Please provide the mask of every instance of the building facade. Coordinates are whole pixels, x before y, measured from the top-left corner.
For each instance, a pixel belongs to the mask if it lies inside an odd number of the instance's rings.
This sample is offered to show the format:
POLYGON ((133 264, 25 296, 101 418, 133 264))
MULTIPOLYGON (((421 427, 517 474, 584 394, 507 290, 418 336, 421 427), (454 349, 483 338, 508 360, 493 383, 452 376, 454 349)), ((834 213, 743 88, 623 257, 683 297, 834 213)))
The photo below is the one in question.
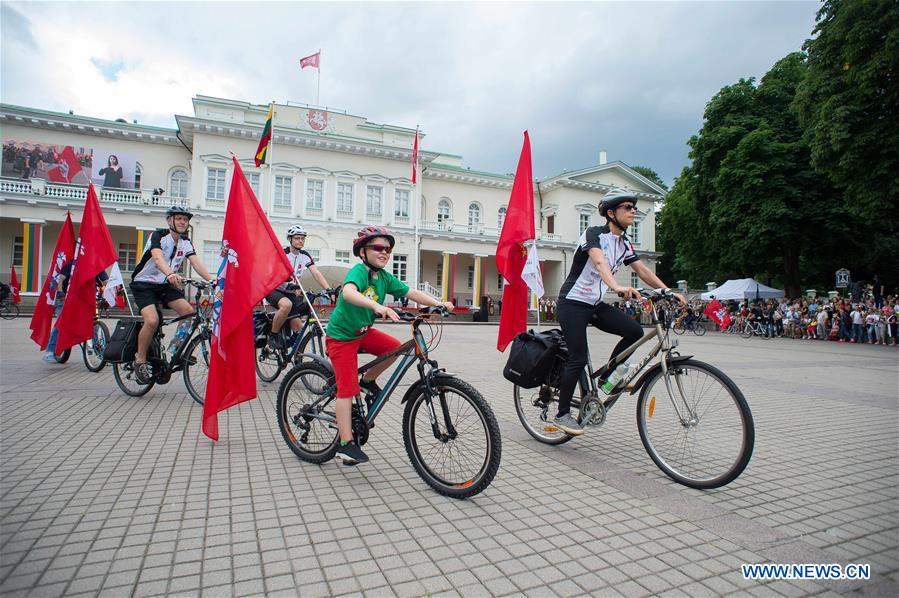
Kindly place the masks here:
MULTIPOLYGON (((502 297, 502 282, 493 260, 514 177, 478 171, 463 166, 462 156, 422 150, 418 186, 411 183, 411 166, 414 129, 378 124, 346 113, 296 105, 275 105, 274 134, 266 165, 256 169, 253 160, 269 106, 202 96, 193 99, 194 115, 176 115, 176 130, 0 104, 4 159, 0 176, 0 264, 14 263, 25 295, 38 292, 48 270, 52 248, 68 210, 77 224, 80 219, 89 179, 96 184, 102 208, 126 278, 140 256, 149 231, 165 226, 164 212, 172 204, 188 206, 196 215, 192 222, 192 242, 211 271, 217 269, 220 240, 235 154, 278 236, 298 222, 309 230, 306 246, 335 284, 341 282, 343 269, 353 265, 352 240, 363 223, 388 226, 398 239, 391 262, 392 271, 411 285, 464 306, 478 306, 482 296, 502 297)), ((655 203, 663 199, 663 190, 621 162, 605 162, 603 151, 597 165, 535 181, 535 224, 547 295, 555 298, 569 268, 577 240, 584 227, 604 223, 595 207, 610 187, 626 187, 636 192, 640 198, 637 224, 629 235, 645 263, 654 269, 659 256, 655 251, 655 203)), ((632 284, 632 273, 626 266, 617 275, 622 283, 632 284)))

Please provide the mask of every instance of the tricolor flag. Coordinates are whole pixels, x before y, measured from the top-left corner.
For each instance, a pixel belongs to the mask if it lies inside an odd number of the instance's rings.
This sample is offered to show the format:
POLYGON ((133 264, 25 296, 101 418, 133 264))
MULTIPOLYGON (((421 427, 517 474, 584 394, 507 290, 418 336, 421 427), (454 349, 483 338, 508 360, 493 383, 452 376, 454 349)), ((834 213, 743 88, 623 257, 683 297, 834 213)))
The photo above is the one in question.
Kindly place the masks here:
POLYGON ((11 265, 11 269, 10 280, 9 285, 11 289, 11 299, 13 304, 18 304, 21 302, 20 291, 20 287, 16 271, 14 265, 11 265))
POLYGON ((59 278, 62 267, 74 257, 75 239, 74 229, 71 218, 71 214, 67 212, 66 219, 62 226, 54 248, 48 273, 35 306, 32 318, 29 327, 32 332, 31 337, 39 346, 43 350, 48 346, 56 296, 59 289, 59 278))
POLYGON ((264 126, 259 144, 257 148, 254 160, 256 168, 260 166, 260 165, 265 163, 269 145, 273 135, 272 123, 273 119, 273 111, 274 101, 270 106, 266 121, 264 126))
POLYGON ((300 60, 300 64, 301 70, 307 67, 320 68, 320 56, 321 52, 320 51, 312 55, 305 57, 300 60))

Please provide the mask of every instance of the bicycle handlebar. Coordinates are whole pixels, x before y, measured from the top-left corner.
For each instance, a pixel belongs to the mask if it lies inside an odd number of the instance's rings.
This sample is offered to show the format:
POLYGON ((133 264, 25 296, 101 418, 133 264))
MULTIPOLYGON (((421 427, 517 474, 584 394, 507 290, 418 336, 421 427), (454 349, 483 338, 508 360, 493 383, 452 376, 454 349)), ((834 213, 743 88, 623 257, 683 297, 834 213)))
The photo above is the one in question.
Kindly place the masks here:
POLYGON ((186 286, 187 285, 191 285, 199 289, 207 289, 213 287, 215 283, 211 282, 192 279, 185 279, 182 284, 186 286))
POLYGON ((421 308, 418 314, 402 310, 394 310, 403 322, 404 321, 411 322, 429 315, 438 315, 442 317, 448 317, 457 315, 448 311, 445 306, 441 305, 436 306, 429 306, 421 308))

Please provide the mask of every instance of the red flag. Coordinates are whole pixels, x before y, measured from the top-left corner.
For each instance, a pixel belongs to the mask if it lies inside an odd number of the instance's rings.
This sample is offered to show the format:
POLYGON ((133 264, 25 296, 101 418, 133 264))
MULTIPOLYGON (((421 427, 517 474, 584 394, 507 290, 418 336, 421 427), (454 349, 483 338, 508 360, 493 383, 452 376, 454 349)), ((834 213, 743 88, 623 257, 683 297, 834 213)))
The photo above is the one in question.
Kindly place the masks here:
POLYGON ((412 180, 413 186, 417 181, 418 155, 419 151, 419 131, 417 126, 416 130, 412 155, 412 180))
POLYGON ((301 70, 307 67, 320 68, 320 51, 312 55, 302 58, 300 61, 301 70))
POLYGON ((10 280, 9 284, 11 288, 11 299, 13 304, 18 304, 21 302, 20 293, 20 288, 16 272, 14 265, 11 265, 11 271, 10 280))
POLYGON ((503 292, 503 302, 496 349, 503 351, 516 335, 526 330, 527 324, 528 296, 528 287, 522 277, 522 273, 528 258, 528 250, 523 243, 535 238, 533 183, 529 134, 525 131, 524 140, 508 206, 497 248, 496 261, 498 270, 506 281, 503 292))
POLYGON ((117 254, 112 242, 108 228, 102 214, 94 188, 92 183, 88 189, 87 198, 74 253, 74 262, 65 302, 61 313, 55 325, 59 332, 56 349, 58 354, 73 346, 91 338, 93 329, 93 318, 96 308, 96 276, 117 261, 117 254))
POLYGON ((71 215, 68 211, 66 218, 61 229, 54 248, 49 271, 37 300, 29 327, 32 331, 31 338, 44 350, 48 345, 56 295, 59 289, 59 272, 65 263, 72 259, 74 254, 75 240, 74 228, 71 219, 71 215))
POLYGON ((59 156, 59 161, 55 166, 47 171, 47 175, 50 180, 56 182, 71 183, 76 174, 83 169, 71 146, 66 146, 63 151, 59 156))
POLYGON ((731 319, 727 311, 717 299, 715 299, 708 304, 702 314, 709 316, 712 319, 723 329, 730 325, 731 319))
POLYGON ((203 413, 202 432, 215 441, 219 438, 217 413, 256 396, 256 378, 254 364, 253 308, 266 295, 290 277, 292 270, 279 240, 274 233, 237 161, 233 157, 234 169, 224 224, 218 280, 213 308, 213 331, 209 371, 203 413))

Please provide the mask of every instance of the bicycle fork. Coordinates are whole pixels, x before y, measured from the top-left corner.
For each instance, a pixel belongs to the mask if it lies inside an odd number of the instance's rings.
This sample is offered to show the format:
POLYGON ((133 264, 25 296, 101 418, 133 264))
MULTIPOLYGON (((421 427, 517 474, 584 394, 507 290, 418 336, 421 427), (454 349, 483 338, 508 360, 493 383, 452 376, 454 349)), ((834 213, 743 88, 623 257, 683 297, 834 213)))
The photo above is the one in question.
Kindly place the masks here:
POLYGON ((424 384, 425 402, 430 422, 435 439, 445 443, 457 437, 457 432, 454 427, 447 403, 445 393, 436 389, 433 384, 434 376, 432 375, 433 369, 436 363, 427 360, 428 365, 432 366, 432 372, 425 374, 424 369, 424 362, 420 362, 417 367, 424 384), (440 410, 444 420, 445 432, 441 432, 440 426, 434 404, 435 397, 439 400, 440 410))

